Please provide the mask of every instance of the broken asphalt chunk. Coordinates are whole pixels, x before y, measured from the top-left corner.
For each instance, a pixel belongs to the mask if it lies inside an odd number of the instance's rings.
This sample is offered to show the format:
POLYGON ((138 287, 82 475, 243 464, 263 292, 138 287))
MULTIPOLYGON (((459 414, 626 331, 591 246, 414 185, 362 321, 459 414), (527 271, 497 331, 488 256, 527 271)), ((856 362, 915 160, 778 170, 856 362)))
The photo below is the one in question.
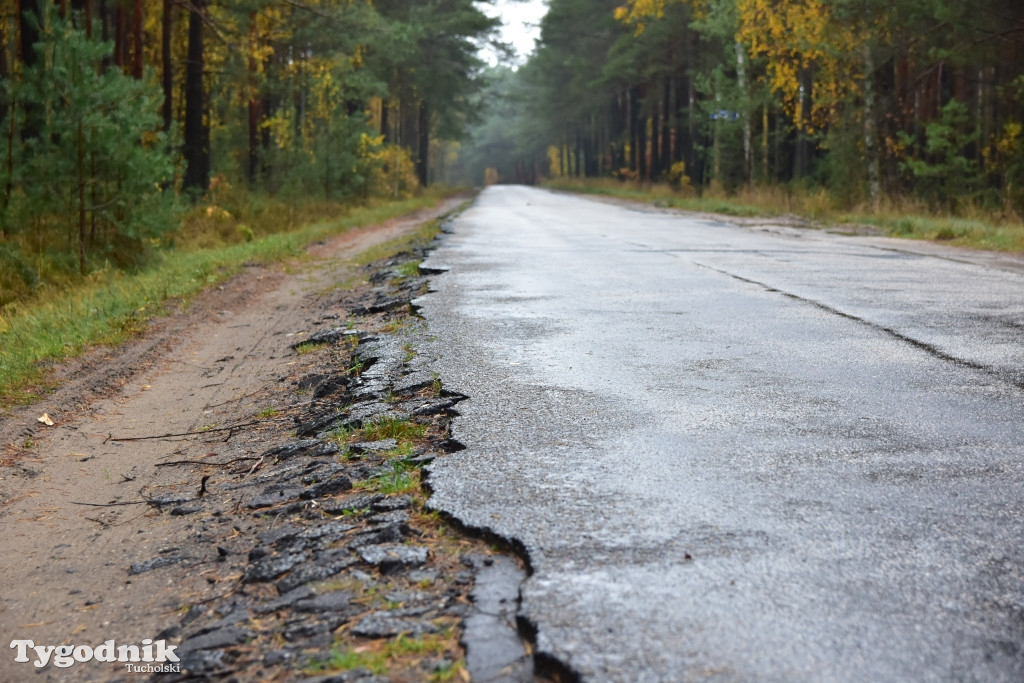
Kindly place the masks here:
POLYGON ((300 497, 306 500, 319 498, 332 495, 352 488, 352 481, 345 475, 339 473, 322 482, 310 487, 301 493, 300 497))
POLYGON ((255 606, 254 611, 258 614, 264 614, 278 610, 291 607, 297 602, 311 598, 316 595, 315 591, 311 588, 307 586, 301 586, 282 594, 276 599, 255 606))
POLYGON ((426 563, 428 556, 428 549, 424 546, 415 546, 396 543, 379 544, 363 546, 358 549, 361 558, 367 563, 378 567, 383 574, 395 573, 409 567, 418 567, 426 563))
POLYGON ((262 582, 269 581, 287 572, 307 559, 307 553, 301 551, 287 553, 257 560, 248 569, 242 579, 246 582, 262 582))
POLYGON ((352 635, 368 638, 386 638, 402 634, 406 634, 414 637, 427 633, 437 632, 437 626, 427 621, 389 616, 388 612, 377 612, 369 615, 360 620, 352 629, 352 635))
POLYGON ((395 449, 398 444, 397 440, 393 438, 389 438, 375 441, 359 442, 348 445, 349 452, 355 454, 381 453, 395 449))
POLYGON ((366 531, 355 534, 348 543, 348 547, 357 550, 365 546, 378 545, 389 543, 398 543, 404 539, 406 529, 405 525, 389 524, 383 524, 366 531))
POLYGON ((228 626, 186 640, 178 647, 179 653, 183 654, 195 651, 222 648, 242 643, 254 635, 250 632, 235 626, 228 626))
POLYGON ((381 494, 356 494, 324 502, 321 508, 326 514, 337 515, 359 511, 373 509, 379 509, 375 506, 387 499, 381 494))
POLYGON ((340 327, 330 329, 317 332, 305 339, 291 344, 291 349, 296 349, 300 346, 308 344, 331 344, 343 338, 352 337, 357 337, 361 333, 356 330, 352 330, 340 327))
POLYGON ((277 588, 280 594, 287 594, 301 586, 312 582, 324 580, 337 574, 356 562, 354 558, 349 557, 342 559, 335 559, 328 561, 302 564, 294 569, 286 576, 277 582, 277 588))
POLYGON ((171 556, 166 555, 159 556, 147 561, 134 563, 130 564, 129 575, 137 575, 159 568, 176 564, 186 559, 184 556, 171 556))
POLYGON ((407 509, 412 507, 413 500, 411 496, 407 494, 404 494, 392 497, 386 497, 376 501, 371 504, 372 509, 377 512, 384 512, 407 509))
POLYGON ((394 385, 392 391, 396 394, 412 394, 425 389, 432 387, 435 381, 435 377, 433 373, 425 371, 418 371, 404 377, 397 381, 394 385))
POLYGON ((343 420, 346 416, 346 412, 334 412, 317 418, 302 424, 296 430, 296 435, 300 437, 307 437, 327 431, 343 420))
MULTIPOLYGON (((352 611, 351 599, 355 596, 350 591, 332 591, 301 600, 294 603, 294 609, 299 612, 312 613, 343 613, 352 611)), ((358 608, 361 610, 366 608, 358 608)))
POLYGON ((283 503, 291 502, 299 499, 307 489, 292 487, 269 487, 260 495, 256 496, 248 502, 249 509, 257 509, 271 507, 283 503))
POLYGON ((304 439, 292 443, 270 449, 264 452, 262 457, 268 457, 273 456, 279 461, 283 461, 294 457, 298 455, 305 454, 311 457, 321 457, 337 453, 339 449, 337 444, 333 442, 322 442, 316 439, 304 439))
POLYGON ((441 414, 450 411, 461 400, 461 397, 446 397, 423 402, 411 408, 410 413, 413 416, 427 416, 441 414))

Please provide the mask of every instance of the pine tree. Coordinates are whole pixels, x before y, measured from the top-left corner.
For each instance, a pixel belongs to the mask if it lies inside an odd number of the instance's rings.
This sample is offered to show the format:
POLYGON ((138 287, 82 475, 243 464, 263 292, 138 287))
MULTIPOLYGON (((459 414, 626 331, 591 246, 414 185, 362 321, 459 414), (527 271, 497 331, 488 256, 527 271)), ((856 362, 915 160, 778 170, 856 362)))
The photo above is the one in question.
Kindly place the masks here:
POLYGON ((101 70, 96 67, 113 52, 112 43, 95 40, 50 9, 35 48, 36 60, 26 68, 20 97, 34 114, 26 123, 37 135, 26 142, 22 158, 21 190, 13 207, 23 224, 40 225, 46 221, 64 225, 77 257, 80 272, 85 275, 92 250, 128 263, 144 249, 143 240, 174 227, 160 186, 172 175, 173 167, 158 115, 160 92, 147 82, 127 76, 118 69, 101 70))

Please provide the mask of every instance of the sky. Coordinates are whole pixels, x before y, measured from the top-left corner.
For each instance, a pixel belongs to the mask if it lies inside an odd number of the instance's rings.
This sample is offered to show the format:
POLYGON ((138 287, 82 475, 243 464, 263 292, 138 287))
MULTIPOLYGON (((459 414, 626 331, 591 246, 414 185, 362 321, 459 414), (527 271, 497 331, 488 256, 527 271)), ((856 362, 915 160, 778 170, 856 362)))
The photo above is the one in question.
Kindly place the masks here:
MULTIPOLYGON (((513 43, 518 54, 518 63, 525 62, 527 55, 533 51, 535 38, 539 37, 539 24, 547 9, 546 0, 496 0, 493 6, 481 5, 485 12, 493 16, 500 16, 504 23, 501 35, 503 42, 513 43)), ((496 56, 486 51, 484 57, 492 64, 496 62, 496 56)))

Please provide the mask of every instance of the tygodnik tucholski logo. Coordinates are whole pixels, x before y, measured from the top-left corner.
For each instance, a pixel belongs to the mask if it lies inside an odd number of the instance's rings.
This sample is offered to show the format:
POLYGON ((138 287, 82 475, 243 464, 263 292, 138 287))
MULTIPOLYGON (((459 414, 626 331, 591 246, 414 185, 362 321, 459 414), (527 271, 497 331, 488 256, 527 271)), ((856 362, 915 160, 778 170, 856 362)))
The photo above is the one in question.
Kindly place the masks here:
POLYGON ((140 645, 116 645, 115 640, 108 640, 94 648, 88 645, 37 645, 31 640, 12 640, 9 647, 16 650, 15 662, 24 663, 32 662, 35 667, 42 668, 52 661, 53 665, 58 668, 67 668, 79 663, 93 661, 123 664, 129 673, 180 673, 179 657, 173 652, 177 646, 168 646, 164 640, 153 641, 145 638, 140 645))

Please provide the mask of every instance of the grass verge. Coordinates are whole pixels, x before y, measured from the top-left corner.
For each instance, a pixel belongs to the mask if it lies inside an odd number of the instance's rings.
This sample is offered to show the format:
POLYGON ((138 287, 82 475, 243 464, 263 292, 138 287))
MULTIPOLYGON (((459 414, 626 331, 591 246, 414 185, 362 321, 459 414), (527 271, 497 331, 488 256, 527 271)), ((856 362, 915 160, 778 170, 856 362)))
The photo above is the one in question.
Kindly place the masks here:
MULTIPOLYGON (((413 245, 427 243, 441 232, 441 226, 446 217, 442 217, 426 222, 413 232, 391 241, 380 244, 365 251, 356 258, 355 262, 360 265, 367 265, 383 259, 389 258, 407 249, 413 245)), ((450 213, 457 214, 465 210, 471 202, 467 201, 450 213)), ((419 273, 419 264, 417 263, 415 272, 419 273)), ((404 266, 411 269, 409 265, 404 266)))
MULTIPOLYGON (((388 674, 395 668, 413 668, 418 661, 426 657, 442 657, 456 651, 456 638, 450 629, 438 634, 427 634, 416 637, 400 636, 393 640, 368 643, 358 648, 336 646, 328 657, 311 668, 314 673, 349 671, 356 669, 365 669, 376 675, 388 674)), ((430 674, 429 681, 441 683, 462 678, 460 673, 465 665, 460 661, 447 661, 430 674)))
POLYGON ((550 189, 623 198, 671 208, 741 217, 775 217, 783 215, 795 215, 811 220, 813 225, 828 227, 852 223, 872 226, 892 237, 927 240, 975 249, 1010 252, 1024 252, 1024 222, 1016 215, 1005 216, 975 208, 967 210, 964 216, 952 216, 934 212, 920 202, 911 200, 888 200, 876 209, 862 206, 849 210, 839 208, 826 190, 802 191, 779 186, 744 188, 731 195, 707 190, 701 198, 664 184, 646 184, 623 182, 612 179, 558 179, 544 184, 550 189))
MULTIPOLYGON (((190 251, 169 249, 156 254, 151 265, 133 274, 111 269, 97 273, 74 291, 51 290, 0 314, 0 409, 32 401, 50 386, 49 363, 78 355, 93 345, 122 343, 142 330, 147 320, 166 311, 170 300, 186 302, 201 291, 234 275, 245 265, 270 263, 300 256, 307 244, 352 229, 381 222, 435 204, 444 194, 435 190, 417 198, 355 209, 341 218, 317 221, 290 231, 267 235, 251 241, 190 251)), ((438 229, 427 225, 400 243, 411 243, 419 233, 438 229)), ((387 252, 387 244, 371 250, 387 252)), ((367 263, 376 259, 364 255, 362 262, 367 263)))

